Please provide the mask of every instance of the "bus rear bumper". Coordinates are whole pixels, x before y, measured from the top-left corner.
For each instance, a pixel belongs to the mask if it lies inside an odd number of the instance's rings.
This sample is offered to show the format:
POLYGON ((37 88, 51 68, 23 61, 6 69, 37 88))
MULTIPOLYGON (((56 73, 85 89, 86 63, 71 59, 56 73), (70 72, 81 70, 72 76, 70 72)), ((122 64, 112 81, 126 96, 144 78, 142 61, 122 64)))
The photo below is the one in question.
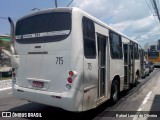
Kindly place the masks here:
POLYGON ((13 96, 19 99, 28 100, 26 101, 31 101, 35 102, 52 106, 61 108, 68 111, 82 111, 82 102, 83 96, 81 92, 81 91, 75 89, 71 89, 71 90, 67 92, 59 93, 44 91, 32 89, 20 87, 15 84, 14 83, 12 88, 13 90, 13 96))

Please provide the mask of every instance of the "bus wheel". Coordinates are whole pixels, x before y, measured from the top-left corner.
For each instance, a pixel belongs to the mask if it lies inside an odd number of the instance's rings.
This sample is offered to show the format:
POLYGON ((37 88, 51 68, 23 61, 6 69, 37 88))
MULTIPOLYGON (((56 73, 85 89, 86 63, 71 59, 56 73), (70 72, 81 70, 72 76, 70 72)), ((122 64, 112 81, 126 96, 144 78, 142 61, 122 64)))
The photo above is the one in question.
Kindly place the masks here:
POLYGON ((146 78, 146 74, 145 72, 144 79, 146 78))
POLYGON ((138 73, 135 77, 134 87, 135 86, 136 87, 138 83, 139 75, 138 73))
POLYGON ((146 78, 146 74, 145 73, 142 77, 142 79, 145 79, 146 78))
POLYGON ((116 80, 114 80, 111 87, 111 101, 112 103, 116 103, 119 99, 119 82, 116 80))

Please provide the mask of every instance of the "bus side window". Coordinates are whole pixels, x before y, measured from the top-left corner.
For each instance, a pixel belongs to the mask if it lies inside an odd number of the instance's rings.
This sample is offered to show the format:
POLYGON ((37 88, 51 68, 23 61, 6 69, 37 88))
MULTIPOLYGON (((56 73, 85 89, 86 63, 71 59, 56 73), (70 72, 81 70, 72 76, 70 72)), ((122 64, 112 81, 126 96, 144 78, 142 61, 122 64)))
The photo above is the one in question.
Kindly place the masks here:
POLYGON ((122 49, 122 43, 121 36, 111 31, 109 32, 110 40, 110 44, 111 58, 114 59, 122 59, 123 58, 122 49))
POLYGON ((84 54, 86 58, 90 58, 92 59, 96 58, 96 50, 95 35, 95 27, 93 21, 85 17, 84 16, 82 20, 83 26, 83 34, 84 48, 84 54))
POLYGON ((139 59, 139 55, 138 44, 135 43, 134 46, 135 50, 134 51, 134 57, 135 59, 139 59))

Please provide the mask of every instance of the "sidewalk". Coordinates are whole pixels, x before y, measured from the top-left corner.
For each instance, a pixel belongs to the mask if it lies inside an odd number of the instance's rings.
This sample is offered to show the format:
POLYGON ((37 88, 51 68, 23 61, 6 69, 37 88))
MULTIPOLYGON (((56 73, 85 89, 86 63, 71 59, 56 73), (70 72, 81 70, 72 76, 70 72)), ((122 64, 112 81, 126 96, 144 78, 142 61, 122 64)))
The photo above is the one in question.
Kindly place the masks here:
POLYGON ((8 79, 10 80, 0 80, 0 90, 10 89, 12 86, 12 79, 8 79))
POLYGON ((158 115, 160 115, 160 74, 156 79, 157 81, 155 86, 150 89, 148 93, 144 99, 139 109, 137 110, 140 111, 146 111, 149 113, 145 114, 145 117, 134 119, 132 120, 159 120, 160 118, 159 119, 160 116, 158 115), (157 117, 155 116, 159 116, 157 117))

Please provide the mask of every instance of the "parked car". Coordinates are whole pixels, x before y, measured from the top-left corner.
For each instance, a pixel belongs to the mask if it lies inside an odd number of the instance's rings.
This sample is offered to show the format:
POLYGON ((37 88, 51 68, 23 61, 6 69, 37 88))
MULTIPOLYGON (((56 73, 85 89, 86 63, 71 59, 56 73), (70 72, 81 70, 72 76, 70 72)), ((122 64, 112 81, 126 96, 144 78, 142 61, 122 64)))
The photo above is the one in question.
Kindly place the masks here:
POLYGON ((149 72, 150 74, 149 70, 150 72, 149 65, 150 67, 149 62, 145 61, 144 60, 143 69, 144 69, 143 72, 142 78, 146 78, 146 76, 149 76, 149 72))
POLYGON ((154 69, 154 64, 152 62, 148 62, 149 66, 149 72, 151 73, 154 69))

